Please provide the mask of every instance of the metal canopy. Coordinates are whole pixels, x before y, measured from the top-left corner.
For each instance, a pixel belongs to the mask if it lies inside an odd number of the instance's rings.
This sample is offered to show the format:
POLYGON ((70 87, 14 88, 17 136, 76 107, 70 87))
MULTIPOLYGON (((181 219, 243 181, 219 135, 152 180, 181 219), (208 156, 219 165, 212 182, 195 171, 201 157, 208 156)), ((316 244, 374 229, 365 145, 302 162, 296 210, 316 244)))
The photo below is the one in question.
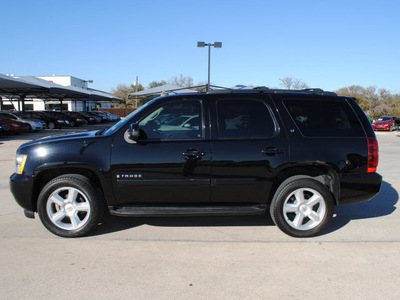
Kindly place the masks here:
POLYGON ((24 110, 24 102, 26 98, 37 98, 45 100, 58 100, 61 102, 65 100, 72 101, 118 101, 122 102, 123 100, 103 92, 91 89, 87 89, 74 86, 64 86, 42 79, 32 76, 11 77, 1 74, 0 75, 0 96, 11 97, 18 97, 18 101, 22 101, 22 110, 24 110))
POLYGON ((45 93, 49 93, 49 89, 43 86, 28 82, 24 80, 15 78, 0 74, 0 95, 5 96, 34 96, 45 93))
POLYGON ((142 96, 157 95, 161 95, 165 93, 190 93, 197 92, 188 88, 184 88, 174 85, 170 84, 166 84, 164 85, 138 92, 129 94, 129 95, 136 96, 142 96))

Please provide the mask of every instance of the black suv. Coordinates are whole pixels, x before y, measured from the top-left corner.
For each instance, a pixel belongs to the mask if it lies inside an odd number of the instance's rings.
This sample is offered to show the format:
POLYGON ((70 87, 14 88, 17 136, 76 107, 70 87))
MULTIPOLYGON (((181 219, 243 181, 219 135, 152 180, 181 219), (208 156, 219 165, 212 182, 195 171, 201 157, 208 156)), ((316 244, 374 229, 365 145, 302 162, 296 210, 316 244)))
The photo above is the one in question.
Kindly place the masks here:
POLYGON ((42 139, 21 145, 17 152, 17 169, 10 179, 11 190, 16 200, 25 210, 25 215, 32 218, 37 211, 44 226, 54 234, 65 237, 83 236, 96 227, 100 221, 106 206, 113 216, 183 216, 264 214, 269 208, 272 219, 283 232, 296 237, 308 237, 320 234, 328 225, 335 207, 369 200, 379 193, 382 178, 376 171, 378 160, 378 144, 368 119, 353 98, 344 97, 317 89, 298 91, 265 89, 173 95, 154 99, 108 129, 42 139))

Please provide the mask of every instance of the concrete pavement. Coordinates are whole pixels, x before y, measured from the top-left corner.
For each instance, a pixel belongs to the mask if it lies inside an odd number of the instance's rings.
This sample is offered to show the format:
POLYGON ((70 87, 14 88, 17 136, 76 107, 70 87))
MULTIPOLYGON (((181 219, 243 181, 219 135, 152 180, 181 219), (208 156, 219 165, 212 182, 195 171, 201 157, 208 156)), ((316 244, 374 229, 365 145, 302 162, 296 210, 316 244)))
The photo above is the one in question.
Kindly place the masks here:
POLYGON ((0 138, 0 197, 2 204, 0 215, 0 299, 66 299, 70 298, 93 299, 298 299, 314 298, 335 299, 395 299, 400 297, 399 279, 400 263, 400 214, 397 210, 400 186, 400 132, 379 132, 380 160, 378 171, 384 178, 382 192, 374 199, 368 202, 336 209, 337 214, 327 232, 323 236, 307 239, 297 239, 287 236, 274 226, 269 216, 189 218, 119 218, 107 216, 104 222, 91 236, 78 239, 63 239, 50 234, 41 224, 39 219, 32 220, 24 217, 22 209, 16 204, 8 188, 8 179, 14 169, 14 154, 19 144, 32 138, 28 136, 0 138))

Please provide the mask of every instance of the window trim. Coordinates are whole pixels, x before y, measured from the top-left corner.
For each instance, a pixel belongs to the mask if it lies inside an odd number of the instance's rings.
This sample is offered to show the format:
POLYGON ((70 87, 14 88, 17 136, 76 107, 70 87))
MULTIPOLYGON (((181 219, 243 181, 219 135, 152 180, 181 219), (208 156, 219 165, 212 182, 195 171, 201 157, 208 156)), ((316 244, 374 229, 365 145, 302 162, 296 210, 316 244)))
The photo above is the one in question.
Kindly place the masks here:
POLYGON ((279 135, 280 131, 280 128, 275 115, 273 112, 272 108, 265 101, 265 100, 254 98, 218 98, 215 102, 215 109, 216 123, 217 131, 216 129, 217 139, 220 140, 265 140, 274 138, 279 135), (245 137, 247 136, 241 137, 220 137, 220 126, 218 110, 218 102, 220 102, 221 101, 232 101, 230 102, 239 101, 254 101, 261 102, 267 109, 274 124, 274 134, 270 136, 266 137, 245 137))

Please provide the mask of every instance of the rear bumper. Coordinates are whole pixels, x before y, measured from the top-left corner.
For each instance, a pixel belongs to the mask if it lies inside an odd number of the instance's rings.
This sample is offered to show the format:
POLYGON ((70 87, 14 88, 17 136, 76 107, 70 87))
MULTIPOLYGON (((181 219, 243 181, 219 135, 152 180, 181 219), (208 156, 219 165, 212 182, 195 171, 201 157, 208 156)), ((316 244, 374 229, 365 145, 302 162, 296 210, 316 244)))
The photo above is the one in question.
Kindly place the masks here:
POLYGON ((375 197, 380 191, 381 186, 382 182, 382 176, 377 173, 367 173, 365 174, 357 174, 345 175, 339 176, 341 189, 340 194, 341 196, 338 205, 340 206, 358 203, 367 201, 375 197))
POLYGON ((31 178, 25 175, 15 174, 15 173, 10 176, 10 189, 16 201, 20 206, 26 210, 31 211, 36 211, 36 207, 33 207, 32 197, 33 193, 33 183, 31 178))

